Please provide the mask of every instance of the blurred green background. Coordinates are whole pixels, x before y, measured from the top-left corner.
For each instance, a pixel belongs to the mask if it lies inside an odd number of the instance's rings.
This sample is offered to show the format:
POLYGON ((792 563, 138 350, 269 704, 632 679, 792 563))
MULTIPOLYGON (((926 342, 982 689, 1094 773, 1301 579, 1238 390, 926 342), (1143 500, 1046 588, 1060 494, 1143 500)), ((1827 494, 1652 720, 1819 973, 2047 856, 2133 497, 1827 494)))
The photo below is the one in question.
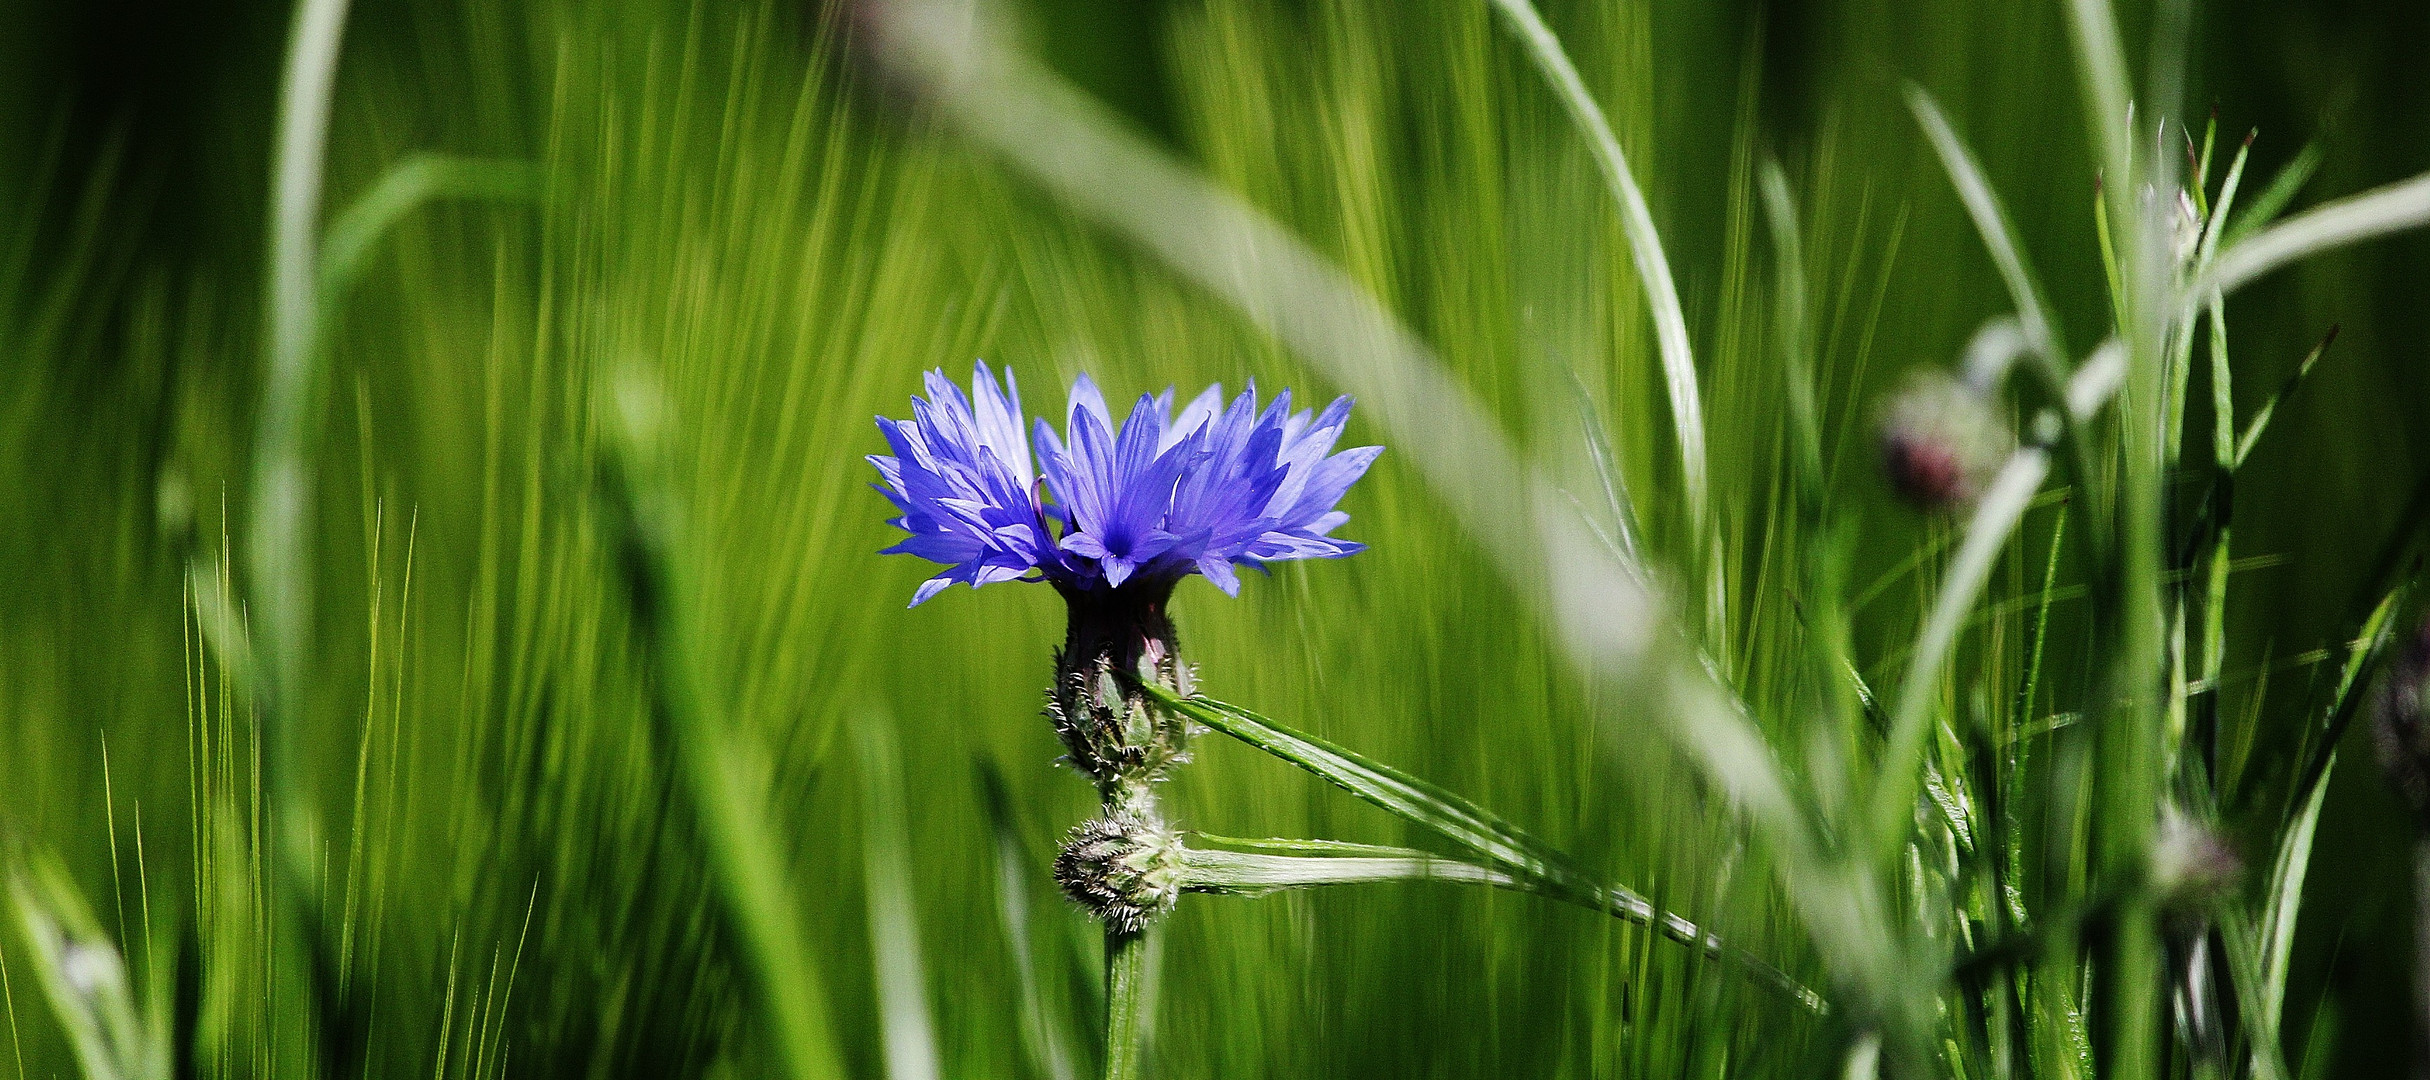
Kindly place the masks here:
MULTIPOLYGON (((309 758, 327 819, 377 1074, 649 1076, 760 1068, 685 831, 669 823, 593 489, 599 372, 640 363, 668 387, 725 695, 764 747, 847 1066, 879 1069, 852 727, 884 724, 904 756, 919 932, 946 1076, 1029 1075, 980 771, 1002 773, 1028 854, 1040 986, 1085 1013, 1092 930, 1042 879, 1052 844, 1093 802, 1037 714, 1061 611, 1044 590, 1002 586, 901 610, 926 568, 892 557, 865 455, 929 367, 1011 364, 1040 415, 1082 369, 1120 395, 1212 380, 1332 392, 1218 304, 1070 218, 861 78, 837 14, 781 2, 358 0, 346 43, 330 149, 333 209, 415 149, 533 161, 545 177, 541 207, 444 206, 414 217, 343 306, 325 408, 309 758)), ((208 636, 210 568, 240 530, 257 358, 270 118, 289 13, 281 4, 102 0, 0 9, 0 835, 62 856, 139 971, 173 965, 181 1017, 226 1017, 209 1075, 251 1075, 266 1018, 219 1006, 201 973, 241 952, 248 902, 225 865, 253 853, 248 726, 208 636)), ((1872 392, 1914 364, 1944 364, 2006 300, 1898 91, 1908 79, 1936 93, 2001 190, 2079 353, 2106 324, 2091 163, 2060 4, 1914 0, 1769 5, 1620 0, 1544 6, 1619 128, 1669 245, 1705 370, 1716 483, 1744 590, 1722 625, 1763 626, 1763 532, 1781 416, 1750 267, 1763 247, 1745 177, 1756 153, 1778 154, 1799 189, 1822 316, 1835 491, 1862 523, 1861 583, 1898 565, 1933 528, 1886 498, 1863 437, 1872 392)), ((1031 0, 1015 10, 1038 55, 1334 255, 1422 332, 1523 445, 1572 452, 1581 384, 1605 416, 1641 501, 1671 495, 1651 339, 1609 201, 1559 111, 1481 5, 1350 0, 1031 0)), ((1211 689, 1461 791, 1792 968, 1807 963, 1718 803, 1648 735, 1637 762, 1593 734, 1628 703, 1591 700, 1564 676, 1540 625, 1390 453, 1343 505, 1371 553, 1252 580, 1236 602, 1194 583, 1177 600, 1185 643, 1211 689)), ((1641 931, 1522 896, 1400 884, 1270 900, 1188 899, 1173 922, 1159 1045, 1170 1076, 1795 1075, 1828 1028, 1641 931)), ((2264 283, 2237 302, 2238 393, 2249 409, 2334 324, 2341 337, 2237 484, 2239 553, 2274 556, 2236 578, 2236 702, 2292 730, 2334 673, 2301 658, 2351 632, 2363 569, 2430 468, 2420 412, 2430 401, 2430 242, 2414 236, 2328 257, 2264 283)), ((2317 140, 2324 157, 2299 207, 2430 169, 2430 8, 2355 0, 2199 4, 2190 101, 2215 103, 2224 139, 2254 127, 2261 176, 2317 140)), ((2412 1035, 2409 823, 2356 741, 2335 778, 2299 941, 2288 1044, 2328 1046, 2336 1075, 2395 1075, 2412 1035)), ((1411 842, 1390 820, 1236 746, 1210 744, 1171 789, 1180 821, 1217 833, 1411 842)), ((11 1068, 38 1077, 70 1068, 8 935, 11 1068)), ((1882 663, 1918 618, 1908 578, 1863 610, 1861 654, 1882 663)), ((1719 649, 1757 671, 1753 628, 1719 649)))

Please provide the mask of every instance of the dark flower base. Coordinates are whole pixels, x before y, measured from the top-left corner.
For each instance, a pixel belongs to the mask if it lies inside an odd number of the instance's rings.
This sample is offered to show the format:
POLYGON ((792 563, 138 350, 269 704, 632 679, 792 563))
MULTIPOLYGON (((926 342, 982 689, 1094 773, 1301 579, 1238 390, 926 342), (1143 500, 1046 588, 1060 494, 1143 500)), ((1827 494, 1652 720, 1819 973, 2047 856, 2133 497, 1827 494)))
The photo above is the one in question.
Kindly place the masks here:
POLYGON ((1177 634, 1165 610, 1175 582, 1134 580, 1119 588, 1086 590, 1059 588, 1068 605, 1067 639, 1057 655, 1057 668, 1047 710, 1074 766, 1090 778, 1110 798, 1125 788, 1144 794, 1144 788, 1186 755, 1186 723, 1157 707, 1140 691, 1140 679, 1152 679, 1178 693, 1188 693, 1187 674, 1178 660, 1177 634))

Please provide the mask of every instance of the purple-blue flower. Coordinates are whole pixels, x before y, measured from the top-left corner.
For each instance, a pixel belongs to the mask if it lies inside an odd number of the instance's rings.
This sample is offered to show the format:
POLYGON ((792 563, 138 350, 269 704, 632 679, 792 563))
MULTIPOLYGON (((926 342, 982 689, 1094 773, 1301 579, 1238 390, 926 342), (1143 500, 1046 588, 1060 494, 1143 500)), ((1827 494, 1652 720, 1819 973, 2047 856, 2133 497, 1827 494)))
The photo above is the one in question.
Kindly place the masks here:
POLYGON ((974 402, 938 370, 925 375, 927 398, 913 397, 913 420, 897 421, 882 417, 876 421, 895 454, 869 456, 884 482, 877 486, 902 513, 890 522, 911 535, 885 552, 913 554, 950 568, 915 591, 914 607, 957 580, 976 586, 1012 579, 1060 560, 1035 491, 1035 472, 1016 385, 1008 369, 1003 388, 982 364, 973 370, 974 402))
POLYGON ((1043 418, 1035 426, 1035 465, 1014 382, 1008 371, 1001 385, 983 365, 975 368, 969 397, 937 371, 926 375, 927 398, 914 398, 912 421, 877 420, 895 454, 870 457, 884 481, 880 488, 902 513, 892 522, 912 535, 886 552, 918 555, 949 567, 914 593, 915 606, 956 580, 975 586, 1011 579, 1044 580, 1069 593, 1163 589, 1196 572, 1232 595, 1239 590, 1235 567, 1354 554, 1364 545, 1330 536, 1348 517, 1334 506, 1382 450, 1371 446, 1333 453, 1352 403, 1340 397, 1319 413, 1292 412, 1287 390, 1260 410, 1254 386, 1226 403, 1220 387, 1211 387, 1175 415, 1172 392, 1142 396, 1118 425, 1093 382, 1083 374, 1071 389, 1065 432, 1059 435, 1043 418))

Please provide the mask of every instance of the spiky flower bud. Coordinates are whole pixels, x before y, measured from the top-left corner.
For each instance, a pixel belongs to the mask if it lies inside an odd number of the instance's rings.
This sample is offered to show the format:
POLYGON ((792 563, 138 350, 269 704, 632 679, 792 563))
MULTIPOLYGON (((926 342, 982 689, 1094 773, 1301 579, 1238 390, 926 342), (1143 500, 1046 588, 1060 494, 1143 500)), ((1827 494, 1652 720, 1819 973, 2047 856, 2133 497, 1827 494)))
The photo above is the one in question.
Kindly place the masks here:
POLYGON ((1878 429, 1886 474, 1901 497, 1920 509, 1937 512, 1963 507, 1980 496, 2014 445, 2014 436, 2006 420, 1985 393, 1944 372, 1929 369, 1915 373, 1883 408, 1878 429))
POLYGON ((1135 933, 1171 908, 1179 895, 1182 878, 1182 846, 1178 834, 1152 816, 1119 809, 1076 826, 1054 861, 1054 873, 1065 894, 1113 930, 1135 933))
POLYGON ((1066 590, 1068 613, 1066 643, 1057 656, 1057 672, 1046 709, 1073 765, 1108 794, 1144 786, 1187 757, 1188 726, 1184 719, 1155 705, 1137 686, 1150 679, 1181 694, 1189 691, 1187 670, 1178 662, 1175 630, 1165 612, 1170 584, 1103 591, 1066 590))
POLYGON ((2430 826, 2430 620, 2424 620, 2406 640, 2400 643, 2373 702, 2372 715, 2374 742, 2383 770, 2420 816, 2426 828, 2430 826))

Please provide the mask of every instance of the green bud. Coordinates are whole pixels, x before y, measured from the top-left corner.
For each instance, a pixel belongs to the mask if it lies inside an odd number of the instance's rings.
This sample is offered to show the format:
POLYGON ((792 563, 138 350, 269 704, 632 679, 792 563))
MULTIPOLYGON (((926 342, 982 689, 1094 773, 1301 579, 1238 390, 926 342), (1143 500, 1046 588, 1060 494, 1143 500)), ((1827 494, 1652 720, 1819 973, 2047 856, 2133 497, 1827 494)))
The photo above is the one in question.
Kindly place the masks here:
POLYGON ((1112 929, 1127 933, 1138 931, 1172 907, 1180 892, 1183 875, 1183 853, 1179 834, 1149 814, 1119 809, 1076 826, 1054 863, 1054 874, 1066 895, 1112 929))

